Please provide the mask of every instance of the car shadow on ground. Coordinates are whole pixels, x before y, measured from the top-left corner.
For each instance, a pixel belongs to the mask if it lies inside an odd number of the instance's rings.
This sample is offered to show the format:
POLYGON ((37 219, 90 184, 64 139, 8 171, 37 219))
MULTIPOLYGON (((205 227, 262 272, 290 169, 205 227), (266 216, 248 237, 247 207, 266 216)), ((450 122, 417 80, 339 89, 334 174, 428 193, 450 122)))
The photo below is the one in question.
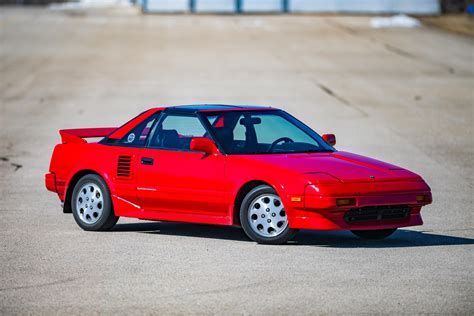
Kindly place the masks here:
MULTIPOLYGON (((387 248, 410 247, 442 246, 449 245, 467 245, 474 244, 474 239, 470 238, 449 236, 425 231, 415 231, 404 229, 400 229, 391 236, 383 240, 364 240, 357 237, 347 231, 319 231, 301 230, 296 236, 288 245, 301 246, 313 246, 343 248, 387 248)), ((133 223, 117 224, 112 231, 119 232, 134 232, 172 236, 180 236, 196 238, 205 238, 251 242, 244 233, 242 229, 238 227, 206 225, 182 223, 160 222, 142 222, 138 223, 133 223)))
POLYGON ((324 247, 345 248, 395 248, 416 247, 437 246, 474 244, 474 239, 462 237, 457 237, 422 231, 415 231, 404 229, 399 229, 394 234, 387 238, 382 240, 365 240, 358 237, 347 231, 300 231, 294 239, 295 243, 301 245, 311 245, 324 247))

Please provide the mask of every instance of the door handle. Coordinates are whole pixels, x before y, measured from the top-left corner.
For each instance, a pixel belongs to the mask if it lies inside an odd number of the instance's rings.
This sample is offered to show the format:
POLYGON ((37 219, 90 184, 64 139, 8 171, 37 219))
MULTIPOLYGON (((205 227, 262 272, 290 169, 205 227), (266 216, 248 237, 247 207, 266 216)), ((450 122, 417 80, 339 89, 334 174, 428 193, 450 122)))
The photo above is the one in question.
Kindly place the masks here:
POLYGON ((153 165, 154 161, 154 159, 153 158, 143 157, 141 159, 141 164, 146 165, 153 165))

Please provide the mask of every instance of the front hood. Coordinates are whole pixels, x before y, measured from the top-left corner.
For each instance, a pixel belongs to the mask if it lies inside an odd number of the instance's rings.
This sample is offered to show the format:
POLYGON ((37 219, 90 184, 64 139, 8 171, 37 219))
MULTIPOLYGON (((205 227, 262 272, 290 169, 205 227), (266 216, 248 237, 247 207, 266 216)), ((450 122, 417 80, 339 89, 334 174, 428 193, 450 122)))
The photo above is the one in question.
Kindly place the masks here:
POLYGON ((383 181, 420 180, 422 179, 414 173, 400 167, 370 158, 346 152, 333 152, 331 153, 313 153, 291 154, 262 155, 248 156, 261 162, 265 162, 281 168, 286 169, 290 172, 295 172, 301 174, 308 174, 311 179, 311 174, 324 173, 328 174, 344 182, 383 181))

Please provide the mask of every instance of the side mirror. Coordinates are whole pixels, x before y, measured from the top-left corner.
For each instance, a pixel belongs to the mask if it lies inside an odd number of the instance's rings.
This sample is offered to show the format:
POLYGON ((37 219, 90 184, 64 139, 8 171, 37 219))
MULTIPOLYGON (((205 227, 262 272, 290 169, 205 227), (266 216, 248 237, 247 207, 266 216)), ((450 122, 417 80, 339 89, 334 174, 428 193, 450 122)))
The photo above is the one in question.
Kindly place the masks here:
POLYGON ((217 154, 220 152, 214 142, 210 139, 205 137, 193 137, 190 143, 190 150, 202 152, 211 155, 217 154))
POLYGON ((323 140, 328 143, 328 144, 332 146, 336 145, 336 138, 334 134, 325 134, 323 135, 322 136, 323 140))

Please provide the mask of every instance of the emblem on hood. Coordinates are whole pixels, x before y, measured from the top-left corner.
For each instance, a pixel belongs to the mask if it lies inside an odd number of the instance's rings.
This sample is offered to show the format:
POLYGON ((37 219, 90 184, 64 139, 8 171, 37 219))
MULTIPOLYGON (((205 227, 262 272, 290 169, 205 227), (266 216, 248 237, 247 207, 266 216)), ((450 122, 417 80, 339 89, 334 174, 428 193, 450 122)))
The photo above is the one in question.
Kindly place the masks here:
POLYGON ((371 175, 368 177, 371 179, 375 179, 375 176, 371 175))

